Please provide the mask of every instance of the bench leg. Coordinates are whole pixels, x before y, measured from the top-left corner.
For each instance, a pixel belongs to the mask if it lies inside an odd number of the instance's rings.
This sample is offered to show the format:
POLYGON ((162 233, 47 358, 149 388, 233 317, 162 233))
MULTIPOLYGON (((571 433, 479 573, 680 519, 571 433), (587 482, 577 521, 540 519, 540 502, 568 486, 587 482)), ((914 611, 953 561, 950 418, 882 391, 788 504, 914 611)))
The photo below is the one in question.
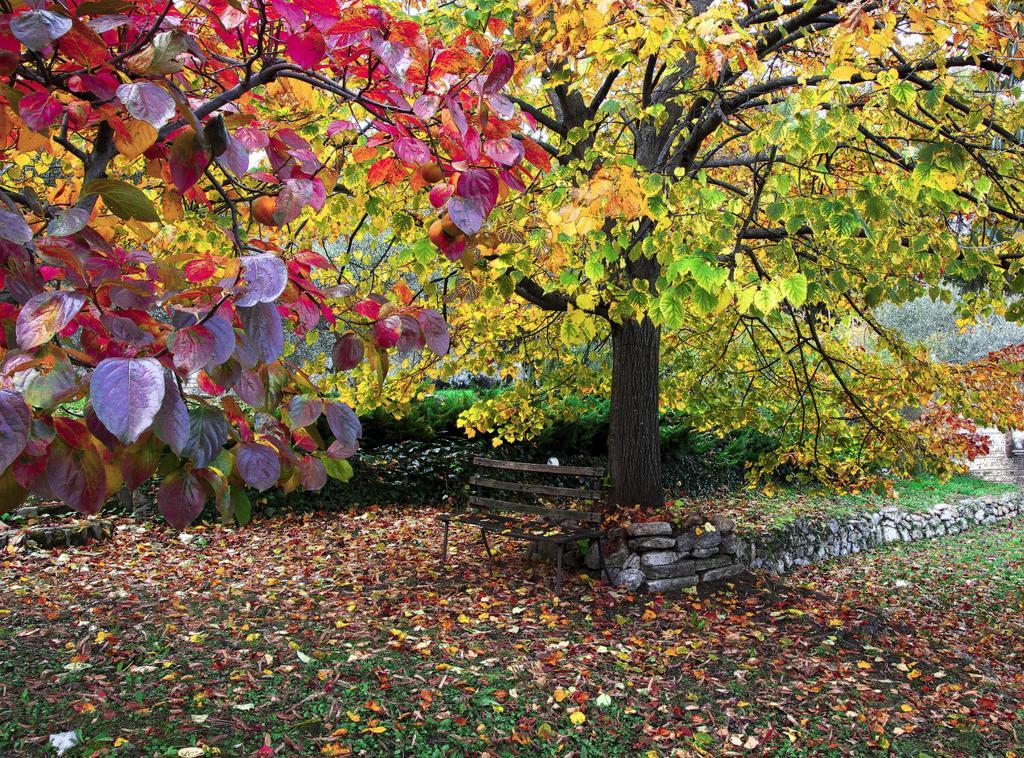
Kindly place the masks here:
POLYGON ((556 573, 555 594, 559 596, 561 595, 561 587, 562 569, 564 546, 560 541, 557 545, 557 550, 556 565, 557 563, 556 573))
POLYGON ((598 537, 598 547, 600 568, 609 584, 613 584, 610 574, 606 565, 603 553, 603 547, 604 537, 598 537))
POLYGON ((444 574, 446 570, 446 562, 449 534, 449 528, 450 524, 446 521, 444 524, 444 530, 441 563, 441 573, 444 574))
POLYGON ((488 558, 490 567, 493 568, 493 556, 491 551, 489 545, 486 535, 486 531, 481 528, 481 535, 482 539, 488 558))

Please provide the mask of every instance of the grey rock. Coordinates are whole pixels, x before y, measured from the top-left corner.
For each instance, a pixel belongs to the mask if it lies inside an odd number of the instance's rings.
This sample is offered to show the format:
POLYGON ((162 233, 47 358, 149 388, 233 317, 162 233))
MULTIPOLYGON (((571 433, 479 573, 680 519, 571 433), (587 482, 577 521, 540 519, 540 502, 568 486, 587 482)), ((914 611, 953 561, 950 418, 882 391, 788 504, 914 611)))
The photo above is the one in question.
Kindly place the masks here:
POLYGON ((625 569, 620 571, 615 581, 616 586, 632 591, 639 589, 646 579, 645 573, 637 569, 625 569))
POLYGON ((738 543, 739 541, 735 534, 729 534, 723 537, 720 549, 724 553, 734 555, 738 554, 738 543))
POLYGON ((682 559, 673 563, 645 568, 644 572, 648 579, 656 579, 671 578, 685 576, 693 576, 696 572, 694 560, 682 559))
POLYGON ((647 553, 642 556, 640 562, 642 568, 647 569, 653 567, 670 564, 676 562, 680 559, 680 555, 674 551, 660 551, 647 553))
POLYGON ((717 557, 704 559, 695 561, 695 569, 699 572, 731 565, 735 563, 735 559, 730 556, 719 556, 717 557))
POLYGON ((695 587, 699 579, 695 576, 682 576, 672 578, 656 579, 648 581, 646 587, 649 592, 668 592, 677 591, 689 587, 695 587))
POLYGON ((631 554, 626 547, 623 545, 611 554, 605 557, 605 565, 608 567, 622 568, 625 562, 631 554))
POLYGON ((712 532, 705 532, 695 537, 694 549, 705 549, 713 547, 716 547, 721 544, 722 536, 720 532, 716 531, 712 532))
POLYGON ((696 548, 689 553, 695 558, 708 558, 719 553, 719 548, 715 547, 703 548, 705 549, 696 548))
POLYGON ((592 540, 587 552, 585 559, 585 565, 592 570, 597 570, 600 566, 599 545, 597 540, 592 540))
POLYGON ((735 522, 731 519, 725 516, 718 514, 716 514, 711 517, 710 521, 718 532, 723 535, 733 532, 735 527, 735 522))
POLYGON ((621 568, 624 570, 639 570, 641 565, 641 559, 639 555, 635 553, 630 553, 623 563, 621 568))
POLYGON ((668 536, 656 536, 630 540, 629 547, 633 550, 640 552, 646 552, 654 550, 668 550, 674 548, 676 544, 675 538, 668 536))
POLYGON ((630 525, 626 530, 628 537, 645 537, 671 535, 672 531, 671 524, 667 522, 643 522, 630 525))
POLYGON ((691 532, 680 534, 676 539, 676 550, 682 554, 687 554, 694 548, 696 541, 696 535, 691 532))
POLYGON ((701 575, 701 582, 711 582, 718 581, 742 574, 747 568, 740 564, 734 564, 732 565, 708 570, 701 575))

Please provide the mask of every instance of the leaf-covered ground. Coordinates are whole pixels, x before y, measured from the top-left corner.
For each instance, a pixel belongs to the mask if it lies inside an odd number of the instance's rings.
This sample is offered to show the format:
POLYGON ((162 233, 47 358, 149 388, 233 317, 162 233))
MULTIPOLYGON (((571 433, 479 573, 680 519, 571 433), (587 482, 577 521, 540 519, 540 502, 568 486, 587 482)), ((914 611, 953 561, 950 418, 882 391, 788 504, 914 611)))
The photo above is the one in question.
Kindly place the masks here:
POLYGON ((842 517, 895 505, 907 511, 924 511, 941 502, 955 502, 968 497, 1003 494, 1015 490, 1015 485, 988 481, 965 475, 955 475, 945 482, 931 476, 891 481, 892 493, 867 491, 839 494, 789 486, 773 494, 743 491, 729 491, 703 497, 682 498, 674 503, 669 513, 680 516, 695 512, 712 512, 732 517, 741 528, 764 530, 787 524, 799 517, 818 519, 842 517))
POLYGON ((636 598, 573 576, 561 603, 550 597, 547 566, 523 566, 520 543, 500 544, 496 570, 489 576, 479 540, 470 530, 454 534, 453 570, 443 579, 438 572, 439 531, 430 513, 372 511, 268 521, 241 530, 193 529, 187 544, 171 529, 125 523, 113 542, 38 556, 0 554, 0 714, 0 755, 46 755, 48 734, 77 729, 85 743, 68 754, 173 755, 193 744, 224 755, 464 754, 526 755, 717 754, 773 751, 785 755, 908 754, 1009 755, 1024 742, 1024 522, 838 561, 791 575, 781 585, 761 576, 706 597, 636 598))

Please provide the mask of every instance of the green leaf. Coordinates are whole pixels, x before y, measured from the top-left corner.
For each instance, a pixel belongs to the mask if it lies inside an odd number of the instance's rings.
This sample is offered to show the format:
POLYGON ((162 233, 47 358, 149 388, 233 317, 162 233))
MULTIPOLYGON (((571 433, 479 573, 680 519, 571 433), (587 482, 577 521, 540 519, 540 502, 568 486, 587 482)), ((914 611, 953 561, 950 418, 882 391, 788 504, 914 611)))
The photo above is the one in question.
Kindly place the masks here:
POLYGON ((353 470, 351 464, 346 460, 341 460, 328 457, 320 458, 329 476, 342 482, 346 482, 350 480, 353 474, 353 470))
POLYGON ((232 486, 230 498, 235 519, 239 525, 243 526, 248 523, 251 518, 252 505, 249 498, 242 487, 232 486))
POLYGON ((808 283, 806 277, 801 272, 794 275, 780 281, 779 285, 782 293, 792 306, 799 307, 806 301, 808 283))
POLYGON ((700 287, 710 293, 717 293, 728 277, 728 271, 710 264, 705 259, 698 256, 689 256, 684 259, 684 264, 700 287))
POLYGON ((661 317, 664 324, 671 329, 676 329, 681 326, 686 313, 685 300, 679 289, 671 289, 662 292, 658 300, 658 312, 661 317))
POLYGON ((138 188, 125 182, 114 179, 96 179, 85 185, 82 190, 82 196, 99 195, 108 209, 120 218, 125 219, 134 219, 145 222, 156 222, 160 220, 155 208, 144 192, 138 188))

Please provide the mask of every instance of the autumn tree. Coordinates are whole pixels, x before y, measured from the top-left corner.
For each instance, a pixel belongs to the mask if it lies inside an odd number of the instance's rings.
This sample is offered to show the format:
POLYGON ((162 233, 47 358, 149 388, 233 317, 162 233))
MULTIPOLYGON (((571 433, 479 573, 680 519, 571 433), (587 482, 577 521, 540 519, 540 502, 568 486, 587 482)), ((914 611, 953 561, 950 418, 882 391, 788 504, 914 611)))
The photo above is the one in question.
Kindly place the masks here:
POLYGON ((361 430, 351 406, 329 396, 288 356, 294 340, 325 331, 336 333, 331 369, 342 371, 367 363, 386 376, 389 352, 419 350, 438 357, 449 353, 449 330, 442 316, 405 291, 374 292, 371 282, 353 282, 322 253, 324 240, 336 239, 361 217, 369 229, 418 230, 437 220, 431 259, 459 259, 469 235, 482 229, 495 203, 531 181, 515 109, 501 91, 513 73, 513 60, 487 30, 435 32, 411 18, 362 3, 209 0, 133 2, 97 0, 43 4, 2 0, 0 12, 0 511, 33 494, 60 499, 81 512, 92 513, 123 483, 131 488, 160 473, 159 509, 174 526, 188 525, 212 498, 225 518, 249 518, 244 486, 320 489, 329 475, 346 479, 361 430))
POLYGON ((874 306, 942 292, 949 276, 975 284, 961 316, 1007 312, 1007 287, 1019 286, 1022 152, 1017 46, 1021 19, 1014 5, 980 1, 926 2, 689 3, 534 1, 523 3, 464 3, 450 9, 459 23, 507 25, 503 44, 519 61, 512 94, 553 166, 527 192, 499 205, 495 234, 481 238, 461 282, 477 299, 455 316, 471 364, 546 368, 536 382, 549 402, 530 404, 531 389, 519 387, 466 415, 469 429, 509 429, 513 439, 538 421, 568 388, 611 396, 610 468, 615 504, 654 507, 662 502, 658 428, 659 408, 683 409, 700 428, 721 432, 749 426, 771 432, 781 442, 760 468, 796 467, 841 486, 862 487, 880 467, 900 474, 919 464, 948 472, 951 454, 970 454, 970 425, 959 414, 1001 423, 1019 420, 1020 405, 1006 400, 1021 367, 1013 352, 966 369, 938 364, 873 318, 874 306), (915 419, 902 412, 909 406, 928 411, 915 419))

